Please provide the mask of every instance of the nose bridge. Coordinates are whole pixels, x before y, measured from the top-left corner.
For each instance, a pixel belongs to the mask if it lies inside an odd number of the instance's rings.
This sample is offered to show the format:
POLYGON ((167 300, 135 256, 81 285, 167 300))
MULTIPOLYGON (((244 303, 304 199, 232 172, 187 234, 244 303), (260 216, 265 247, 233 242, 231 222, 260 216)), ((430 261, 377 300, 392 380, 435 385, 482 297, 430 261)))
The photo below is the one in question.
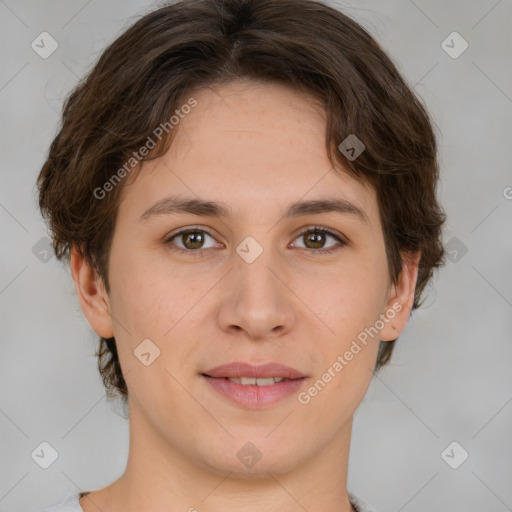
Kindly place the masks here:
MULTIPOLYGON (((236 251, 238 259, 236 260, 234 272, 238 290, 248 297, 262 295, 265 299, 270 301, 274 299, 276 295, 281 295, 283 284, 277 279, 275 274, 280 272, 278 258, 270 242, 270 237, 266 237, 265 243, 259 243, 254 236, 248 236, 237 246, 236 251)), ((260 236, 260 241, 264 238, 260 236)))
MULTIPOLYGON (((270 245, 267 247, 257 241, 255 237, 247 237, 236 248, 236 257, 233 269, 230 273, 230 293, 222 319, 225 328, 235 325, 247 332, 252 337, 264 337, 277 328, 288 328, 292 318, 291 304, 289 302, 289 293, 284 283, 286 279, 277 252, 270 245)), ((271 237, 265 237, 268 244, 271 237)))

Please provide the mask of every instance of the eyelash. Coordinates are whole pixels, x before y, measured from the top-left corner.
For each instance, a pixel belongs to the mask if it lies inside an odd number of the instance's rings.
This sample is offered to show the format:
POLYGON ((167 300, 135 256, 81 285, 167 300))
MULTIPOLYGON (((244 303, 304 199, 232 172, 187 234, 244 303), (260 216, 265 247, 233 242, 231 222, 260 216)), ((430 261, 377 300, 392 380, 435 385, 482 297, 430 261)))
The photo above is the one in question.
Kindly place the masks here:
MULTIPOLYGON (((347 242, 334 232, 327 228, 319 226, 314 226, 305 230, 298 234, 296 238, 298 238, 310 232, 324 233, 336 239, 341 245, 341 247, 334 247, 326 249, 318 249, 298 248, 310 253, 317 254, 331 254, 335 251, 347 245, 347 242)), ((216 238, 207 231, 201 228, 192 226, 183 229, 173 234, 165 239, 163 243, 168 244, 172 243, 172 240, 183 234, 191 232, 202 232, 213 238, 216 238)), ((189 249, 184 249, 176 246, 171 250, 181 253, 185 253, 200 258, 207 249, 199 249, 195 250, 189 249)))

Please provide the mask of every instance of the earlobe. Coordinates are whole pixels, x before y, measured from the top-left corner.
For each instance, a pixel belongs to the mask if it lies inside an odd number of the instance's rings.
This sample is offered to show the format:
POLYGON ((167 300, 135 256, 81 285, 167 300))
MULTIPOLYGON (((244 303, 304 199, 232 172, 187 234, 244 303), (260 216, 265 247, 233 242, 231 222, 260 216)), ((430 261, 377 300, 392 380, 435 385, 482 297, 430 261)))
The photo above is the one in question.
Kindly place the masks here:
POLYGON ((98 275, 95 269, 91 267, 80 253, 77 247, 73 246, 71 254, 70 265, 73 278, 82 310, 89 324, 98 335, 105 338, 109 338, 114 336, 111 316, 110 311, 110 303, 109 298, 101 279, 98 275))
POLYGON ((419 264, 421 256, 419 252, 405 254, 402 271, 399 277, 398 283, 392 285, 384 313, 387 321, 380 334, 380 341, 391 341, 397 339, 405 327, 410 316, 414 300, 419 264))

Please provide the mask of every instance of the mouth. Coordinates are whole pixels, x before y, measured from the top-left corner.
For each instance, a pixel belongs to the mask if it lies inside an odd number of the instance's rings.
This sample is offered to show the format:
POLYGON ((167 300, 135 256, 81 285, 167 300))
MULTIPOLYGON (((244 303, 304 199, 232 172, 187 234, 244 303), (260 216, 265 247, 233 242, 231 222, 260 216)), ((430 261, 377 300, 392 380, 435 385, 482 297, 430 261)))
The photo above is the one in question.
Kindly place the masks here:
MULTIPOLYGON (((233 383, 244 385, 248 385, 267 386, 275 384, 281 382, 285 381, 296 380, 297 379, 292 379, 276 377, 261 378, 245 377, 218 377, 228 380, 233 383)), ((206 377, 214 378, 207 374, 202 375, 206 377)))
POLYGON ((272 363, 256 366, 241 362, 233 362, 213 368, 200 375, 210 384, 211 388, 230 402, 244 408, 257 409, 270 406, 284 399, 300 389, 307 379, 299 370, 276 363, 272 363))

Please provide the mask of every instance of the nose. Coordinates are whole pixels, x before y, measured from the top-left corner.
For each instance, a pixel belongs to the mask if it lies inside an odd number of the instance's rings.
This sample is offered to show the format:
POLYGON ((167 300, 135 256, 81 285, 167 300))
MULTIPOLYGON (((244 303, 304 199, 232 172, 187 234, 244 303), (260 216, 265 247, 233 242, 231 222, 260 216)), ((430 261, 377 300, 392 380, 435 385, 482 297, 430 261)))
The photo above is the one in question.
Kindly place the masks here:
POLYGON ((250 263, 246 261, 236 253, 234 257, 234 266, 227 276, 225 292, 222 297, 218 317, 221 329, 233 335, 240 336, 253 340, 261 340, 279 337, 290 331, 296 319, 296 313, 293 307, 293 295, 286 272, 269 250, 264 250, 259 257, 250 263))

